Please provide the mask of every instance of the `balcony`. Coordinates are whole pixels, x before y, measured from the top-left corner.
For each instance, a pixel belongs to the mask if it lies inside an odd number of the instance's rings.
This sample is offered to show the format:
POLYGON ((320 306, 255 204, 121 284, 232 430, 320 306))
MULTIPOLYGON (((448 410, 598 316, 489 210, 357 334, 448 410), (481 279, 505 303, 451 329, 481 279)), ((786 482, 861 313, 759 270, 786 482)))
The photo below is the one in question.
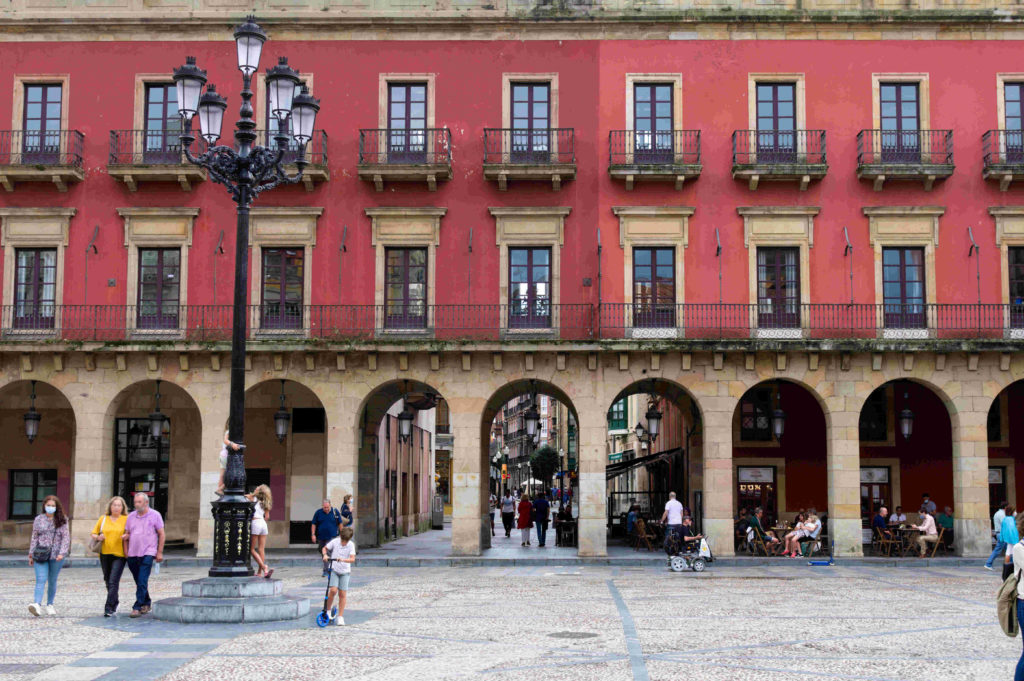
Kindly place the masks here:
MULTIPOLYGON (((1024 304, 798 304, 775 308, 766 304, 693 303, 659 306, 607 303, 551 305, 548 317, 530 322, 539 328, 523 329, 521 310, 504 305, 434 305, 405 311, 372 305, 324 305, 250 306, 246 317, 247 337, 254 342, 288 342, 311 339, 327 343, 398 342, 446 340, 487 343, 569 341, 581 343, 636 341, 672 341, 678 349, 683 339, 699 347, 722 348, 734 341, 738 348, 762 347, 765 341, 823 343, 839 350, 843 341, 853 341, 852 349, 864 348, 863 341, 883 341, 890 350, 892 342, 949 341, 962 350, 960 340, 1014 343, 1024 339, 1024 304)), ((41 305, 32 309, 17 305, 0 308, 0 339, 8 343, 36 341, 58 343, 174 341, 227 344, 231 337, 232 306, 165 306, 159 310, 133 305, 41 305)))
POLYGON ((805 191, 812 180, 819 180, 825 177, 828 169, 826 157, 826 136, 824 130, 735 130, 732 136, 732 178, 747 180, 750 191, 755 191, 761 180, 797 181, 801 191, 805 191))
MULTIPOLYGON (((312 137, 305 150, 305 159, 307 163, 303 173, 302 182, 307 191, 313 191, 317 183, 329 181, 328 156, 327 152, 328 136, 324 130, 314 130, 312 137)), ((297 171, 296 161, 299 155, 299 146, 293 141, 288 142, 282 160, 282 164, 287 174, 294 175, 297 171)), ((255 144, 276 148, 277 144, 271 132, 268 136, 267 130, 257 130, 257 140, 255 144)))
POLYGON ((998 180, 1000 190, 1006 192, 1015 179, 1024 179, 1024 130, 989 130, 982 136, 983 146, 983 179, 988 180, 998 180))
POLYGON ((452 179, 451 133, 448 128, 436 129, 366 129, 360 130, 360 141, 358 174, 361 179, 373 182, 376 190, 382 192, 386 181, 425 182, 430 191, 436 191, 438 181, 452 179))
POLYGON ((68 184, 84 180, 83 159, 84 135, 75 130, 43 131, 0 131, 0 183, 6 191, 12 192, 16 182, 52 182, 61 193, 67 191, 68 184))
POLYGON ((574 128, 556 129, 484 129, 484 154, 483 171, 485 179, 496 181, 500 191, 506 191, 510 180, 541 181, 550 182, 554 191, 558 191, 563 181, 574 179, 576 174, 574 128))
POLYGON ((930 191, 935 181, 950 177, 954 171, 952 130, 912 130, 904 131, 882 130, 861 130, 857 137, 857 178, 872 180, 875 191, 881 191, 886 180, 922 180, 925 191, 930 191))
MULTIPOLYGON (((184 191, 190 191, 193 183, 205 181, 208 177, 205 170, 190 163, 185 156, 176 131, 152 130, 111 130, 110 135, 110 151, 107 169, 110 176, 125 183, 130 192, 136 192, 141 182, 177 182, 184 191)), ((200 139, 192 151, 197 154, 205 152, 206 142, 200 139)))
POLYGON ((681 189, 686 179, 696 179, 702 171, 700 136, 700 130, 647 131, 618 130, 609 132, 609 174, 612 178, 624 180, 626 190, 632 190, 637 179, 673 182, 677 191, 681 189))

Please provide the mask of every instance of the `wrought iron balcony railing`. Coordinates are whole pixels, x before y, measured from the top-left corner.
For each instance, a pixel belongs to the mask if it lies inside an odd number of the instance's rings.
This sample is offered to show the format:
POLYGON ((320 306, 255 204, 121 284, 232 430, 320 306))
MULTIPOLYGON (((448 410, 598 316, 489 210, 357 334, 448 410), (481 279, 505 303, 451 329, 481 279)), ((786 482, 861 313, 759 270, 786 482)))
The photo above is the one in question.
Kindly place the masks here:
MULTIPOLYGON (((175 130, 110 130, 110 144, 109 165, 185 165, 189 163, 182 150, 179 138, 179 132, 175 130)), ((207 143, 200 138, 192 149, 193 153, 204 153, 207 149, 207 143)))
MULTIPOLYGON (((599 339, 652 339, 735 340, 755 338, 784 339, 1024 339, 1024 304, 763 304, 696 303, 660 305, 622 303, 550 305, 530 311, 516 305, 256 305, 248 308, 247 333, 252 341, 312 337, 327 341, 419 338, 488 341, 547 338, 584 341, 599 339)), ((170 338, 189 342, 228 341, 231 335, 232 305, 151 306, 147 305, 56 305, 42 303, 0 306, 0 338, 4 341, 120 341, 170 338)))
MULTIPOLYGON (((327 148, 328 140, 327 132, 320 130, 314 130, 311 140, 306 146, 305 159, 310 165, 321 166, 326 166, 328 162, 327 148)), ((277 148, 277 143, 274 139, 274 132, 265 130, 256 130, 257 140, 255 144, 275 149, 277 148)), ((291 139, 286 147, 282 162, 287 165, 293 163, 298 159, 299 146, 291 139)))
POLYGON ((525 165, 538 165, 575 164, 575 149, 574 128, 514 129, 502 129, 484 128, 484 164, 525 165))
POLYGON ((22 130, 12 131, 0 131, 0 166, 63 166, 81 169, 83 162, 84 135, 76 130, 59 130, 37 131, 22 130))
POLYGON ((898 166, 953 166, 953 130, 862 130, 857 135, 858 166, 875 165, 898 166))
POLYGON ((782 166, 813 166, 826 164, 826 134, 824 130, 735 130, 732 135, 732 164, 737 165, 782 166))
POLYGON ((609 143, 610 165, 660 166, 665 165, 701 165, 701 155, 700 130, 639 131, 635 130, 614 130, 609 132, 609 143))
POLYGON ((360 129, 359 165, 450 165, 452 158, 451 135, 449 128, 439 129, 360 129))

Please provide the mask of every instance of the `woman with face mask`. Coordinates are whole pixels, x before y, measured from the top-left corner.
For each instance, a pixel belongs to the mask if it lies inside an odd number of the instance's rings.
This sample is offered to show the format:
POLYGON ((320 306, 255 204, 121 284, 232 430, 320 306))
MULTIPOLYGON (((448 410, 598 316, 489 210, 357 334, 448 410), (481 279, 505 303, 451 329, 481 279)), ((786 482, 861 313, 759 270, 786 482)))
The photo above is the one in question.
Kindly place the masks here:
POLYGON ((70 549, 70 538, 68 522, 60 501, 55 495, 48 495, 43 501, 44 512, 36 516, 34 520, 29 552, 29 565, 34 566, 36 578, 33 603, 29 604, 29 611, 36 616, 43 614, 42 600, 45 586, 47 599, 45 609, 46 614, 52 616, 56 614, 53 604, 56 592, 56 581, 64 560, 70 549))

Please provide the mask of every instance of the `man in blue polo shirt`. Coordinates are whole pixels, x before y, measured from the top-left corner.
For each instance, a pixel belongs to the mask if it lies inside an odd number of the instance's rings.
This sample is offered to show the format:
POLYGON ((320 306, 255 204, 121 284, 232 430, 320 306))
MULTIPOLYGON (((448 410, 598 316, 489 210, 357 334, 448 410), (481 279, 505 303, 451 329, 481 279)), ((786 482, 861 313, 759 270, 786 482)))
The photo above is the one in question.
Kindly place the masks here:
MULTIPOLYGON (((323 548, 326 544, 339 535, 339 529, 342 524, 342 516, 338 510, 332 508, 330 499, 324 499, 321 508, 316 511, 313 517, 311 529, 312 533, 312 540, 318 544, 318 548, 322 554, 323 548)), ((324 560, 322 576, 328 576, 329 563, 324 560)))

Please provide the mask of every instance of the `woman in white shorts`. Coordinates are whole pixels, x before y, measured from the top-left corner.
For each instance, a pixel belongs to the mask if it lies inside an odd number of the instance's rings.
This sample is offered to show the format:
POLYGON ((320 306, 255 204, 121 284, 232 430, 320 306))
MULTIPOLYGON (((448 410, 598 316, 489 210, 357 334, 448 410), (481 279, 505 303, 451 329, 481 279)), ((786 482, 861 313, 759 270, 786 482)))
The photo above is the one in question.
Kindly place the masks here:
POLYGON ((255 502, 253 518, 251 522, 251 554, 259 566, 259 570, 256 575, 270 578, 275 570, 267 567, 265 557, 265 549, 268 530, 266 519, 272 507, 272 498, 270 490, 266 485, 259 485, 252 494, 246 495, 247 499, 255 502))

